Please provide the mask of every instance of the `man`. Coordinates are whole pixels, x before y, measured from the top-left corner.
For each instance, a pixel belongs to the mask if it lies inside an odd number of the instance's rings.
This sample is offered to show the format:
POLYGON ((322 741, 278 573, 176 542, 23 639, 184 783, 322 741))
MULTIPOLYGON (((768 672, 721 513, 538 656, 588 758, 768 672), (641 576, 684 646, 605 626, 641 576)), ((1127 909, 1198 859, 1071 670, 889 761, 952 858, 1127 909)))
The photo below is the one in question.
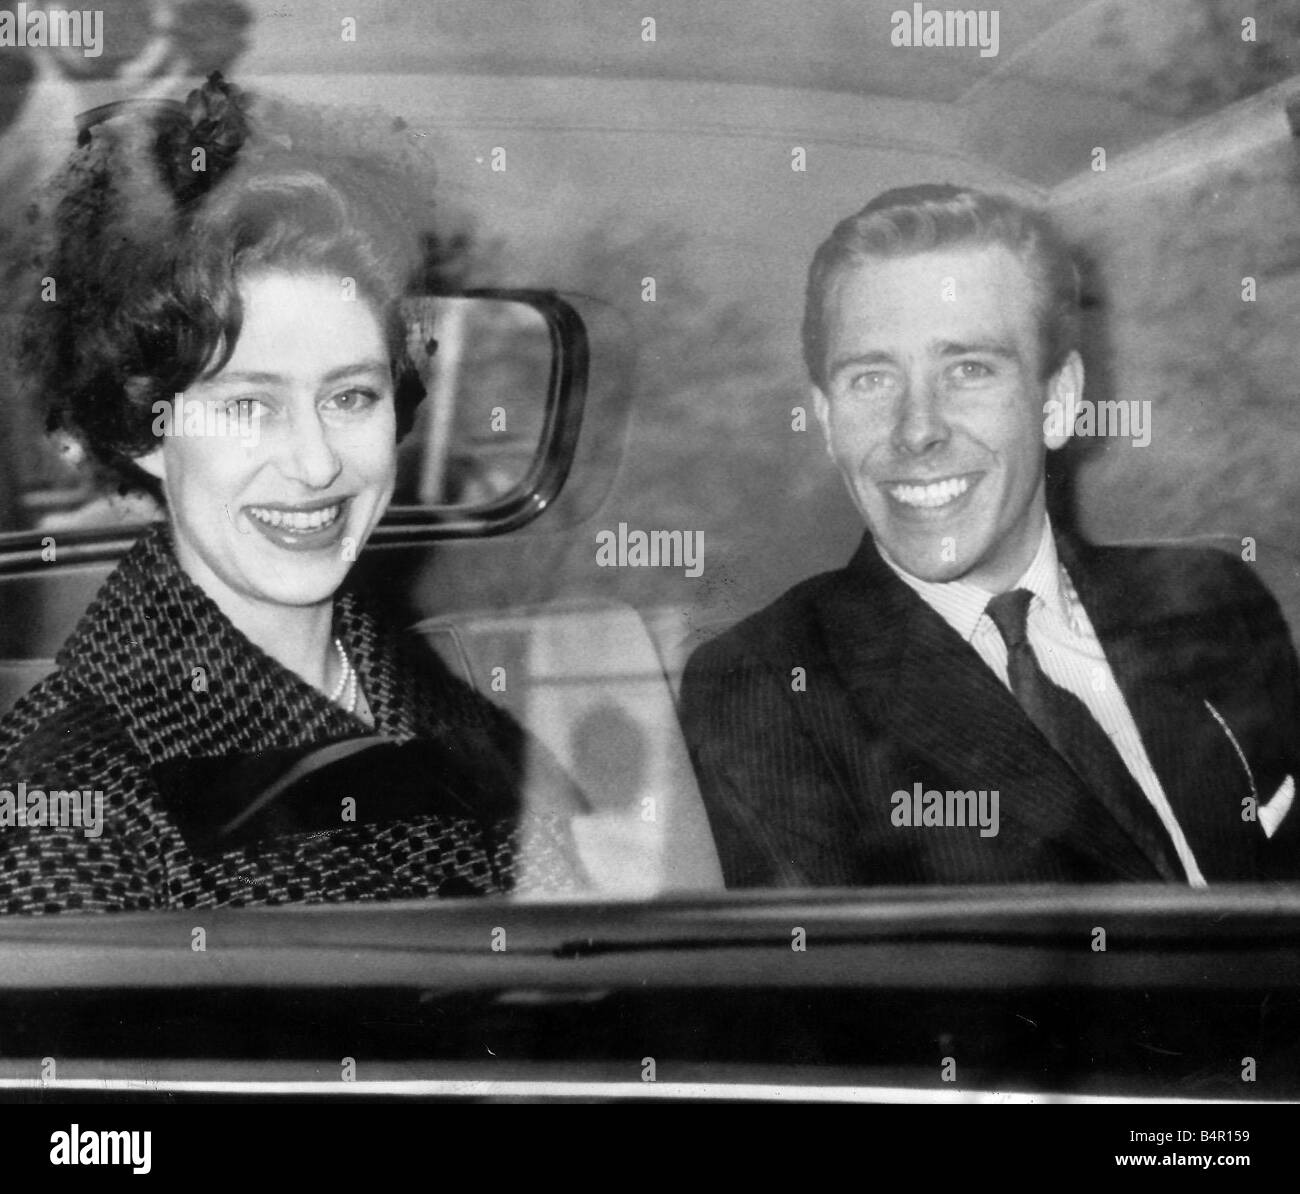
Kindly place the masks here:
POLYGON ((1085 384, 1078 347, 1078 279, 1068 252, 1044 216, 1001 196, 929 184, 888 192, 839 225, 816 254, 809 276, 803 339, 817 421, 868 531, 848 567, 804 582, 694 654, 684 677, 682 718, 729 886, 1128 880, 1191 883, 1300 877, 1290 805, 1300 767, 1300 671, 1281 612, 1248 565, 1216 551, 1091 547, 1052 527, 1045 503, 1045 455, 1066 443, 1085 384))

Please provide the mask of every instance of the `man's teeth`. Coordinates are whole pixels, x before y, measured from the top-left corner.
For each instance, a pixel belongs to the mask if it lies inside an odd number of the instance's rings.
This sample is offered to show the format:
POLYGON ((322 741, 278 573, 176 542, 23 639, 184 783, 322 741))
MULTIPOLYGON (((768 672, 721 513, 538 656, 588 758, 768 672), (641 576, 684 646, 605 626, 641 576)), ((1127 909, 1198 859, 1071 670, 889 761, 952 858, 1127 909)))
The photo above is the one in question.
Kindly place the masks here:
POLYGON ((250 515, 269 526, 294 531, 309 531, 321 529, 332 524, 340 514, 342 508, 341 503, 332 506, 307 512, 301 511, 286 511, 255 507, 248 507, 250 515))
POLYGON ((970 483, 968 478, 959 477, 925 485, 898 485, 891 487, 888 491, 893 498, 903 504, 916 507, 935 507, 947 504, 967 491, 970 483))

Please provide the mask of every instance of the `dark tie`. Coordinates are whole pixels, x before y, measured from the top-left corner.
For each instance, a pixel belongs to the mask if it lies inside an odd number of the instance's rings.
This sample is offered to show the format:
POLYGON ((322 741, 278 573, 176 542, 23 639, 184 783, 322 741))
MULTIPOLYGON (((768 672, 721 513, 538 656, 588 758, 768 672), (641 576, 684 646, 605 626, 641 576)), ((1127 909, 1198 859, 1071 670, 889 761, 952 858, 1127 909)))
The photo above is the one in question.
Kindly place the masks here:
POLYGON ((1165 880, 1186 882, 1185 871, 1172 848, 1171 839, 1143 790, 1129 771, 1114 744, 1081 699, 1053 682, 1043 671, 1027 638, 1026 622, 1032 591, 1018 589, 993 597, 986 611, 1002 636, 1008 651, 1008 677, 1011 689, 1027 715, 1088 788, 1104 803, 1149 857, 1165 880))

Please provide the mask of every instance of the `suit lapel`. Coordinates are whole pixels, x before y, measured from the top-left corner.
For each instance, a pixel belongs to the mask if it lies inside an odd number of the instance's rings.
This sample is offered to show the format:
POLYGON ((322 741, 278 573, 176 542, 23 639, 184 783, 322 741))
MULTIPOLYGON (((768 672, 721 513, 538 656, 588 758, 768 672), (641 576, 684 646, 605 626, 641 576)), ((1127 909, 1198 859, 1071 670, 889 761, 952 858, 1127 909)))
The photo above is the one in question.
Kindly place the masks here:
MULTIPOLYGON (((972 648, 883 563, 868 535, 851 563, 818 598, 822 628, 840 677, 866 724, 881 731, 934 769, 933 782, 948 782, 965 789, 998 788, 1004 816, 1012 816, 1034 839, 1060 842, 1096 863, 1102 873, 1142 880, 1158 878, 1158 870, 1125 829, 1083 785, 1023 712, 1019 704, 972 648)), ((929 776, 902 777, 932 786, 929 776)))
POLYGON ((1058 536, 1058 550, 1095 630, 1161 786, 1205 877, 1212 880, 1252 873, 1254 865, 1249 835, 1239 832, 1224 833, 1222 809, 1235 801, 1209 801, 1205 797, 1250 792, 1249 774, 1199 691, 1195 672, 1208 666, 1199 652, 1215 650, 1213 631, 1199 624, 1189 639, 1188 611, 1176 608, 1187 594, 1166 591, 1171 581, 1153 566, 1126 569, 1118 552, 1095 548, 1067 536, 1058 536), (1192 639, 1195 653, 1187 654, 1192 639))

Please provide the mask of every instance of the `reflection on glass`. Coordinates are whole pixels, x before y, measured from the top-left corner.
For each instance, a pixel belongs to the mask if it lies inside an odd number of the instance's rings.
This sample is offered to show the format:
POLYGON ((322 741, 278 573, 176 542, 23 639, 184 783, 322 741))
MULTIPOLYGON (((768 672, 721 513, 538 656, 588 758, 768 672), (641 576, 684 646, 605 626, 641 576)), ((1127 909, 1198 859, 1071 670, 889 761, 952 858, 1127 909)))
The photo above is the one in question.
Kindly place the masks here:
POLYGON ((396 505, 440 506, 479 505, 503 496, 523 480, 533 461, 541 438, 551 363, 549 332, 541 313, 524 303, 483 298, 427 297, 410 300, 411 347, 428 392, 413 433, 402 447, 396 505))

